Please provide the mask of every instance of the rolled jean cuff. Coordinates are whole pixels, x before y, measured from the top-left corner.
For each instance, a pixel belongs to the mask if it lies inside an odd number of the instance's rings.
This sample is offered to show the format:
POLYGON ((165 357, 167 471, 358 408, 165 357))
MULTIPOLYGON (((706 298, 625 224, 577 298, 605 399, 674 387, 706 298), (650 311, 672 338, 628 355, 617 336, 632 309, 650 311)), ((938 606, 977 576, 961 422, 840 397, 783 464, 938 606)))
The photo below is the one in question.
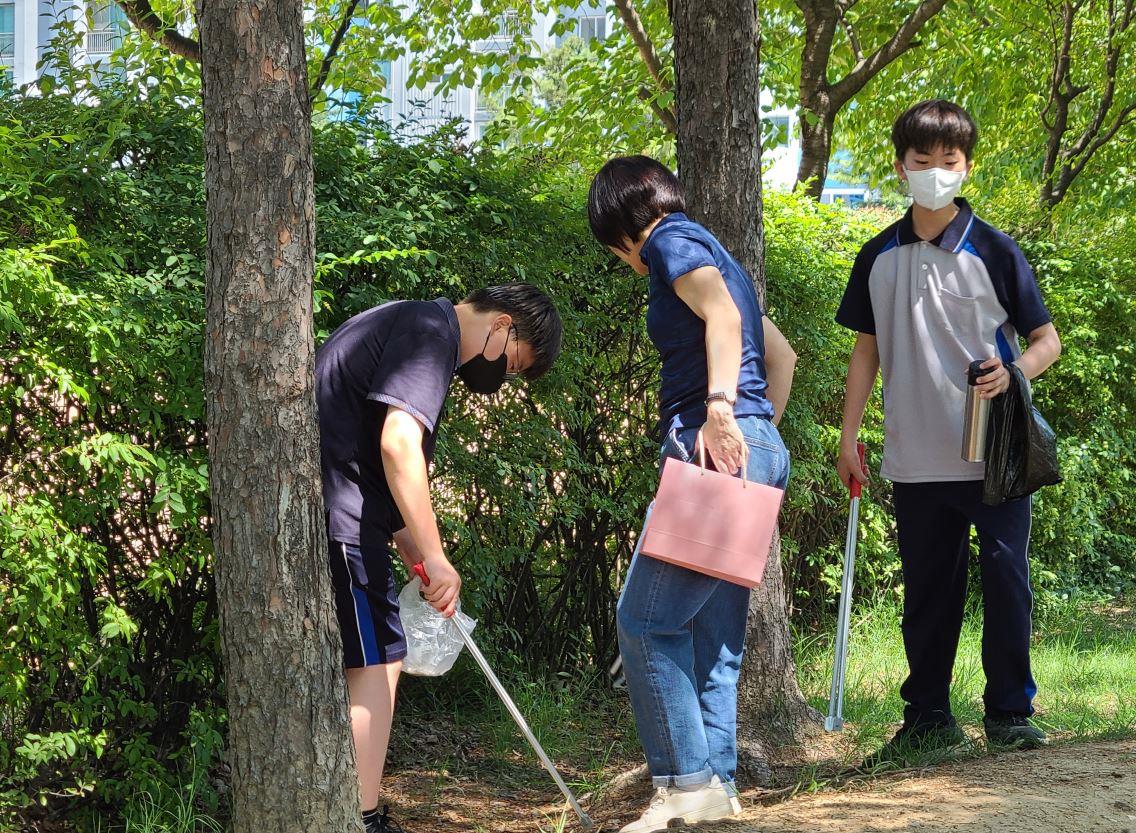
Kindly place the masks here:
POLYGON ((657 788, 672 788, 688 790, 700 788, 709 784, 714 774, 712 768, 707 766, 702 770, 692 774, 678 775, 652 776, 652 787, 657 788))

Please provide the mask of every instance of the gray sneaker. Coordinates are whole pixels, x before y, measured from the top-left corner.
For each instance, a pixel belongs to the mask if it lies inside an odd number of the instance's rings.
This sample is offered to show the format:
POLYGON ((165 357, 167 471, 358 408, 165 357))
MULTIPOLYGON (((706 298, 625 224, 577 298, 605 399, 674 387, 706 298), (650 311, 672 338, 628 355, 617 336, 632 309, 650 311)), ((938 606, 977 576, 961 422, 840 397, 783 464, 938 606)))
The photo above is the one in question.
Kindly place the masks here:
POLYGON ((1039 748, 1048 745, 1048 739, 1043 730, 1036 726, 1023 714, 993 717, 987 716, 984 720, 985 732, 989 745, 1007 747, 1026 750, 1039 748))

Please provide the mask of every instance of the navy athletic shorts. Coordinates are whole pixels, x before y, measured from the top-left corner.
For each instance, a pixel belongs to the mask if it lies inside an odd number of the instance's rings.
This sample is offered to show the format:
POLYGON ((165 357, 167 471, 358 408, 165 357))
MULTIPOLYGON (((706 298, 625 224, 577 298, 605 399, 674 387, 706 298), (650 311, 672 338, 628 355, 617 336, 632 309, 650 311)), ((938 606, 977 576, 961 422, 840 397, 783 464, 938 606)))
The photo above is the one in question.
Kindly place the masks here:
POLYGON ((404 658, 407 651, 405 638, 399 615, 398 595, 390 551, 387 547, 364 547, 331 540, 329 544, 330 567, 336 610, 342 636, 345 668, 355 668, 393 663, 404 658))

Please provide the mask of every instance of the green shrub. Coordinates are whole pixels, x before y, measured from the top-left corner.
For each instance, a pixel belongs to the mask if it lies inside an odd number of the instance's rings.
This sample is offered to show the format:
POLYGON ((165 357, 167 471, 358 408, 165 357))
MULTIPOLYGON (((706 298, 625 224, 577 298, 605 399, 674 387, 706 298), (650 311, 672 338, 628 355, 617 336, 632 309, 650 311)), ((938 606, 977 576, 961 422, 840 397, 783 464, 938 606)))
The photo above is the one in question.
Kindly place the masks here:
MULTIPOLYGON (((84 794, 97 806, 168 794, 166 783, 191 770, 199 809, 210 817, 219 801, 205 776, 223 749, 224 714, 212 574, 201 361, 204 227, 200 118, 184 101, 184 80, 175 74, 106 84, 96 104, 77 104, 64 84, 39 96, 0 95, 0 454, 0 773, 0 810, 84 794)), ((644 332, 645 284, 591 241, 583 213, 586 179, 579 170, 548 165, 540 149, 470 153, 446 132, 413 146, 393 139, 372 123, 322 125, 315 133, 318 328, 322 337, 352 313, 389 298, 460 297, 475 286, 517 279, 537 282, 556 297, 566 323, 565 353, 548 378, 501 395, 491 408, 456 384, 440 441, 434 488, 446 543, 466 578, 465 604, 481 619, 492 650, 524 657, 537 669, 604 668, 614 655, 614 603, 655 478, 654 411, 659 361, 644 332)), ((1035 265, 1066 345, 1062 362, 1036 386, 1038 402, 1060 433, 1067 482, 1037 499, 1034 551, 1037 583, 1051 593, 1113 592, 1136 572, 1136 531, 1124 508, 1134 495, 1132 236, 1120 217, 1090 225, 1083 214, 1013 227, 1035 265)), ((801 354, 795 392, 782 428, 794 459, 784 523, 787 578, 798 625, 831 616, 847 503, 833 467, 851 336, 832 321, 855 251, 889 217, 822 206, 789 194, 767 195, 769 311, 801 354)), ((862 596, 895 594, 899 579, 887 485, 876 481, 863 508, 858 583, 862 596)), ((864 436, 878 456, 882 438, 878 397, 870 405, 864 436)), ((989 210, 1019 217, 1010 197, 989 210)))
MULTIPOLYGON (((783 516, 783 551, 787 586, 798 615, 812 620, 827 613, 833 590, 839 587, 849 491, 838 480, 834 464, 839 444, 845 375, 855 336, 833 322, 852 264, 861 245, 877 233, 881 224, 876 214, 853 212, 838 206, 823 205, 797 195, 771 192, 765 196, 766 266, 769 314, 797 351, 798 362, 791 399, 780 427, 792 457, 792 473, 783 516)), ((899 571, 889 514, 890 490, 878 477, 866 492, 862 507, 857 583, 868 590, 892 587, 899 571)), ((882 445, 882 412, 878 395, 869 402, 861 438, 870 447, 870 461, 877 469, 882 445)))

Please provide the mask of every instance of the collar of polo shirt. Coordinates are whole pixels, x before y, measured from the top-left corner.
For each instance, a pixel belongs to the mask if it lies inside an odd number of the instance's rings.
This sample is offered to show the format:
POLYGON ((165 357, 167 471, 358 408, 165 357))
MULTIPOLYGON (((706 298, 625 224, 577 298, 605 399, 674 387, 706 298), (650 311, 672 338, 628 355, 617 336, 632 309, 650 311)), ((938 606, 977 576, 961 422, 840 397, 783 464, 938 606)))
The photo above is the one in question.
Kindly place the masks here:
POLYGON ((943 232, 933 240, 923 241, 914 231, 911 207, 898 224, 896 232, 896 242, 900 245, 904 245, 925 242, 949 251, 959 251, 963 245, 974 218, 973 210, 966 199, 960 197, 955 199, 955 204, 959 209, 957 214, 943 232))

